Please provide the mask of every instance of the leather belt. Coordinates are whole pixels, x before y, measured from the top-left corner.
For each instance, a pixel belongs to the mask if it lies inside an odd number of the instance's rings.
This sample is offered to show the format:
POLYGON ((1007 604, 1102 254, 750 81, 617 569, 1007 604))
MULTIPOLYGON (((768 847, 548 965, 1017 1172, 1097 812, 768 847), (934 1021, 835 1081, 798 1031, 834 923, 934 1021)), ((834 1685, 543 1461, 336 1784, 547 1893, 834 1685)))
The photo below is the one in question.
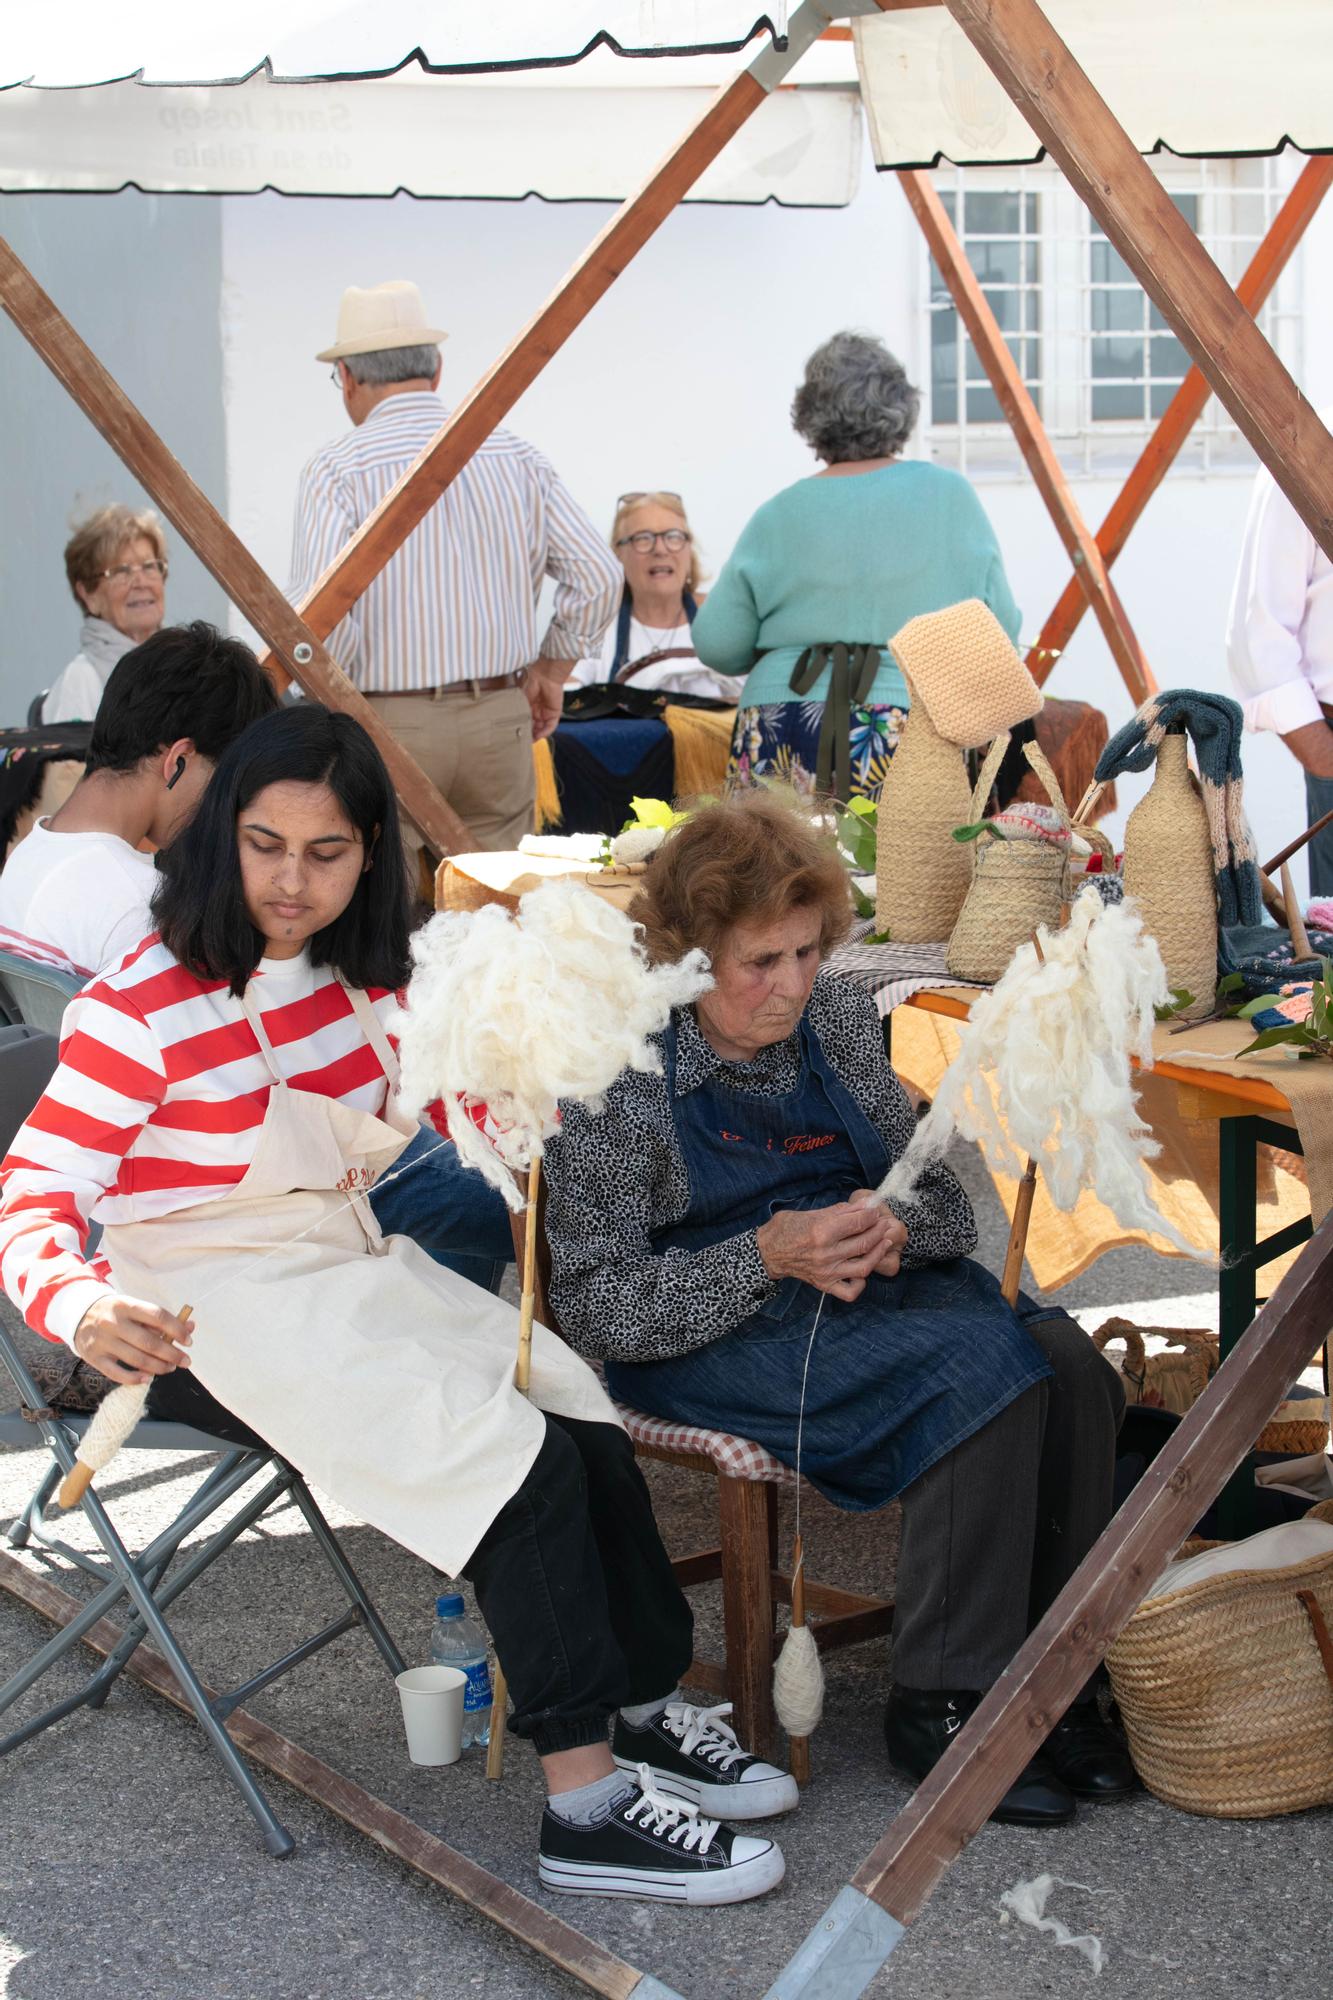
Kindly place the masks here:
POLYGON ((426 698, 437 700, 460 694, 471 694, 474 698, 483 693, 523 687, 527 678, 525 670, 518 670, 500 675, 480 678, 468 677, 448 684, 427 688, 380 690, 373 690, 376 699, 409 698, 426 698))

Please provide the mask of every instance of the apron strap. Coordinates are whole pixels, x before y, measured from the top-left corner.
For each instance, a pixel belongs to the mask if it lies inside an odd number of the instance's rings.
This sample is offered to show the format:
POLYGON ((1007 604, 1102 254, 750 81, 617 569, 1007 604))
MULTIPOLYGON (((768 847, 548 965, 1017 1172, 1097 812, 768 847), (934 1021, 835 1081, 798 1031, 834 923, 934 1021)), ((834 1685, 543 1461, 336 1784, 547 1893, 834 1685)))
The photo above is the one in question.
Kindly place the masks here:
POLYGON ((252 980, 247 985, 241 996, 241 1004, 255 1034, 261 1054, 275 1082, 279 1087, 286 1088, 286 1081, 280 1069, 255 996, 252 980))
POLYGON ((364 989, 353 987, 339 973, 335 975, 350 999, 355 1015, 370 1045, 381 1063, 391 1090, 397 1088, 400 1072, 399 1061, 390 1039, 364 989))

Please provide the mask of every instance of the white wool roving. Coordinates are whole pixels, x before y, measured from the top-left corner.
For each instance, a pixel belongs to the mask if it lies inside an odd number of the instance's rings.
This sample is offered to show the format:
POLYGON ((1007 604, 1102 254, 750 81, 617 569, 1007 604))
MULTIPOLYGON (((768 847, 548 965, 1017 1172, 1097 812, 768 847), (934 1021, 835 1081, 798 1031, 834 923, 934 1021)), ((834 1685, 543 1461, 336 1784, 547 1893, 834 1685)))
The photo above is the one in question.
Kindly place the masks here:
POLYGON ((620 909, 578 883, 555 878, 522 896, 516 916, 500 905, 436 915, 412 938, 414 970, 394 1029, 399 1037, 402 1104, 411 1113, 441 1098, 460 1158, 500 1190, 513 1210, 523 1205, 513 1174, 528 1167, 557 1128, 557 1104, 567 1098, 598 1111, 605 1093, 626 1068, 659 1073, 661 1060, 647 1038, 665 1026, 673 1008, 692 1002, 713 984, 705 953, 692 951, 676 964, 649 966, 634 923, 620 909), (475 1121, 485 1107, 485 1136, 475 1121))
POLYGON ((1204 1262, 1210 1256, 1188 1243, 1153 1204, 1143 1165, 1160 1151, 1138 1113, 1130 1057, 1151 1068, 1154 1009, 1170 999, 1161 954, 1132 901, 1106 906, 1090 886, 1075 901, 1067 927, 1054 933, 1040 927, 1041 961, 1030 943, 1020 946, 997 985, 974 1001, 957 1056, 946 1072, 930 1110, 878 1192, 889 1205, 908 1200, 925 1166, 942 1157, 954 1132, 980 1143, 993 1168, 1021 1176, 1025 1155, 1037 1161, 1055 1206, 1067 1212, 1088 1186, 1125 1226, 1164 1236, 1181 1252, 1204 1262))

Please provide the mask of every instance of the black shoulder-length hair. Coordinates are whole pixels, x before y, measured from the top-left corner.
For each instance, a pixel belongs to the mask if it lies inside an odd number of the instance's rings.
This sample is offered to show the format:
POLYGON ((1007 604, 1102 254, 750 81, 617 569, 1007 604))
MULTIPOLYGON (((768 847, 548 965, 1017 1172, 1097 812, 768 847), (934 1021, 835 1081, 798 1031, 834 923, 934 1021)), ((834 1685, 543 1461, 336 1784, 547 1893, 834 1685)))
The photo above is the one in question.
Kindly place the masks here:
POLYGON ((153 899, 153 915, 167 949, 185 966, 206 977, 226 980, 232 993, 240 996, 263 954, 265 939, 249 918, 243 895, 237 831, 238 815, 269 785, 286 781, 328 786, 361 836, 369 864, 341 916, 310 938, 312 963, 332 966, 351 986, 397 988, 405 982, 409 968, 409 889, 395 794, 382 758, 366 730, 349 716, 303 700, 252 723, 225 751, 191 820, 159 859, 160 880, 153 899))

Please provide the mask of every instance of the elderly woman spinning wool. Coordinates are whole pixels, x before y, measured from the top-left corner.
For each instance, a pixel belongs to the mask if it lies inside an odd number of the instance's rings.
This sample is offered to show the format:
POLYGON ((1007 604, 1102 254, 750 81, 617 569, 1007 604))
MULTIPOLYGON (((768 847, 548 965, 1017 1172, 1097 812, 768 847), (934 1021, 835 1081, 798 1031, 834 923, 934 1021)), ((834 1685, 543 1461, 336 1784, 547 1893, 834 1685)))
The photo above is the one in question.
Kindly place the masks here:
MULTIPOLYGON (((968 1258, 977 1236, 966 1194, 944 1164, 929 1166, 897 1214, 872 1197, 915 1128, 909 1101, 888 1063, 872 1002, 819 967, 850 922, 847 880, 829 843, 797 809, 761 792, 703 808, 668 834, 633 908, 655 961, 701 946, 710 954, 716 985, 690 1008, 677 1009, 662 1039, 663 1075, 622 1074, 599 1115, 569 1104, 547 1155, 553 1303, 566 1337, 584 1355, 603 1358, 614 1396, 657 1417, 746 1435, 795 1465, 802 1412, 801 1469, 836 1506, 871 1511, 901 1495, 903 1516, 886 1740, 893 1767, 919 1781, 1078 1565, 1110 1517, 1115 1437, 1124 1401, 1118 1379, 1070 1317, 1021 1297, 1013 1311, 990 1274, 968 1258)), ((1077 1798, 1104 1799, 1135 1788, 1132 1766, 1089 1696, 1074 1706, 998 1807, 995 1818, 1042 1826, 1069 1820, 1077 1798)))
POLYGON ((691 1616, 672 1574, 628 1440, 592 1371, 546 1331, 535 1330, 530 1402, 513 1385, 517 1314, 398 1236, 382 1236, 366 1194, 389 1179, 417 1127, 397 1102, 398 1054, 386 1030, 408 970, 408 889, 393 790, 371 738, 351 719, 306 702, 258 720, 226 750, 191 822, 164 854, 153 933, 70 1004, 57 1071, 0 1172, 0 1274, 30 1324, 122 1384, 151 1382, 150 1408, 230 1438, 267 1440, 337 1501, 443 1570, 471 1578, 514 1700, 512 1725, 541 1755, 550 1797, 540 1836, 540 1879, 557 1890, 702 1903, 736 1902, 770 1888, 784 1872, 777 1844, 699 1814, 758 1818, 796 1803, 793 1780, 745 1755, 730 1730, 678 1698, 677 1681, 691 1658, 691 1616), (85 1262, 88 1222, 104 1223, 101 1255, 85 1262))

